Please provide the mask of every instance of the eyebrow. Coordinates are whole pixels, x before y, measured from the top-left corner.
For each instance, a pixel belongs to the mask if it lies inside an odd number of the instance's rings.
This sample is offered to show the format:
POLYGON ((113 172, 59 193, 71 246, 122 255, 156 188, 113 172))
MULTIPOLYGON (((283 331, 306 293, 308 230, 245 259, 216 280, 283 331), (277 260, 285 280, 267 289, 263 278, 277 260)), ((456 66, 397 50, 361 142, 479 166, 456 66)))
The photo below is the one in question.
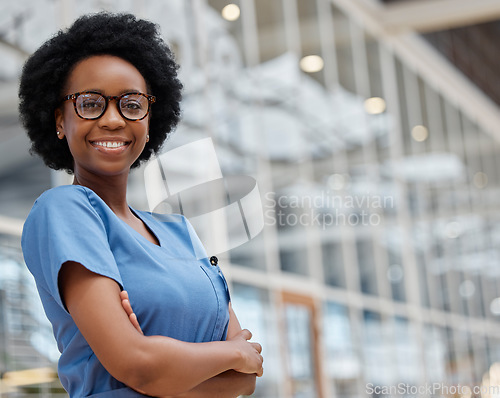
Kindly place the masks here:
MULTIPOLYGON (((134 89, 130 88, 131 89, 126 89, 121 91, 118 95, 126 94, 127 93, 136 92, 143 93, 143 91, 138 89, 134 89)), ((104 95, 106 95, 108 94, 103 91, 105 90, 95 88, 91 88, 89 89, 81 90, 78 92, 89 91, 94 91, 104 95)), ((147 90, 144 93, 148 94, 148 90, 147 90)))

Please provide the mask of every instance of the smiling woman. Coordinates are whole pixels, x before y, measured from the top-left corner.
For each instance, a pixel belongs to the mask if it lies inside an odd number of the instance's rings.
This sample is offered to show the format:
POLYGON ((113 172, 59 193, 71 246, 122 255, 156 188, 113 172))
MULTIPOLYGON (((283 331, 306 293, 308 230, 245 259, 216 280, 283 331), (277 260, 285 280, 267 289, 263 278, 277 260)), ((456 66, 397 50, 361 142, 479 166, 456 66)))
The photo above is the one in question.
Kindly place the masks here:
POLYGON ((148 135, 149 121, 148 115, 150 98, 156 97, 142 93, 147 91, 147 84, 140 72, 129 62, 113 55, 96 55, 80 61, 71 71, 64 87, 65 92, 76 93, 64 96, 65 101, 55 112, 57 135, 60 140, 66 139, 74 161, 73 168, 76 182, 84 185, 98 183, 95 179, 102 175, 121 175, 126 181, 130 168, 139 157, 149 139, 148 135), (117 106, 106 106, 109 101, 116 102, 117 106), (66 98, 74 101, 73 106, 66 98), (138 107, 133 105, 143 104, 138 107), (140 94, 128 94, 132 92, 140 94))
POLYGON ((179 118, 180 84, 176 77, 177 66, 170 51, 152 23, 131 16, 102 13, 81 18, 66 32, 61 32, 33 54, 24 67, 20 90, 20 113, 32 143, 32 151, 40 155, 49 167, 74 173, 73 185, 58 187, 43 193, 36 201, 24 225, 22 244, 25 261, 35 278, 45 311, 52 325, 61 355, 58 372, 63 385, 72 397, 136 397, 140 396, 229 397, 253 393, 256 376, 262 375, 261 345, 249 341, 252 333, 242 329, 231 307, 226 281, 218 266, 199 256, 204 250, 189 222, 179 214, 161 218, 131 208, 125 199, 129 170, 157 152, 179 118))

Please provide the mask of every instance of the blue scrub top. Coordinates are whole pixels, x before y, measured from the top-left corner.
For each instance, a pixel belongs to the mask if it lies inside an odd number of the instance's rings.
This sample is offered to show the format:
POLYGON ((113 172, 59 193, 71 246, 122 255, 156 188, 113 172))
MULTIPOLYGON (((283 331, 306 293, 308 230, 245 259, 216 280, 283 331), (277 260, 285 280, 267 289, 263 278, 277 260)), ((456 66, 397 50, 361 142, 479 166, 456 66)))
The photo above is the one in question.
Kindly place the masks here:
POLYGON ((158 215, 131 209, 149 228, 159 241, 159 246, 152 243, 115 215, 103 200, 91 190, 78 184, 54 188, 42 194, 35 203, 25 223, 22 238, 22 246, 25 262, 35 279, 45 312, 53 327, 53 331, 61 354, 58 366, 60 381, 71 397, 143 397, 112 377, 99 362, 63 305, 58 287, 58 274, 62 264, 68 261, 80 263, 92 272, 111 278, 129 293, 130 301, 145 335, 162 335, 189 342, 202 342, 224 340, 227 332, 229 295, 226 282, 218 266, 212 266, 207 257, 197 260, 197 254, 204 250, 192 227, 182 215, 158 215))

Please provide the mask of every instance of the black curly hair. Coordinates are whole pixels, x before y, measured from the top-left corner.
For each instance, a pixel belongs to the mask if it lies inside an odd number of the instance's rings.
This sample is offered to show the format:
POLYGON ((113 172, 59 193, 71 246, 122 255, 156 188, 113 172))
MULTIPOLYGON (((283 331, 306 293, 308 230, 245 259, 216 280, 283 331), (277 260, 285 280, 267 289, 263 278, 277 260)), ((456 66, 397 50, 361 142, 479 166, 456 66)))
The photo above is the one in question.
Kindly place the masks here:
POLYGON ((170 49, 161 37, 155 23, 139 19, 130 14, 115 14, 102 12, 81 17, 66 31, 60 31, 40 47, 25 63, 21 76, 19 93, 20 103, 19 107, 20 117, 32 143, 30 152, 40 155, 48 167, 58 170, 63 169, 73 173, 73 159, 66 140, 59 140, 56 135, 55 112, 60 103, 68 76, 78 62, 95 55, 111 55, 119 57, 133 64, 144 78, 150 92, 156 99, 151 111, 149 131, 150 138, 143 152, 131 167, 137 167, 141 162, 149 159, 153 153, 158 153, 164 141, 180 120, 180 105, 182 86, 177 77, 178 66, 170 49))

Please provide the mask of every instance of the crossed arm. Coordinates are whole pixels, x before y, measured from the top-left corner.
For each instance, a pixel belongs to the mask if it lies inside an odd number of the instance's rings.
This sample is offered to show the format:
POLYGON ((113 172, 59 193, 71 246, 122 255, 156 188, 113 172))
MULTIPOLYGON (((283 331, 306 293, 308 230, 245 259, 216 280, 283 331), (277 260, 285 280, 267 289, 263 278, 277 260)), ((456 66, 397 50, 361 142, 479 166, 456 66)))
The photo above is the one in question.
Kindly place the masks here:
POLYGON ((93 273, 78 263, 68 262, 63 265, 59 275, 59 283, 62 296, 68 310, 82 334, 100 361, 112 376, 134 389, 148 395, 167 397, 235 397, 242 394, 251 394, 255 386, 255 376, 262 376, 262 365, 261 346, 257 343, 248 342, 252 334, 247 330, 242 330, 231 308, 227 341, 222 341, 203 343, 188 343, 162 336, 143 336, 129 302, 128 307, 117 283, 111 279, 93 273))
MULTIPOLYGON (((183 397, 187 398, 226 397, 233 397, 237 395, 249 395, 254 392, 256 379, 256 374, 248 374, 237 372, 233 370, 228 370, 200 384, 185 394, 178 395, 174 398, 179 398, 183 397)), ((243 331, 230 304, 229 305, 230 321, 227 336, 228 341, 236 337, 242 332, 245 334, 245 338, 251 338, 251 333, 247 330, 243 331)), ((131 306, 127 291, 122 291, 120 294, 121 303, 128 316, 130 321, 139 333, 143 334, 137 318, 131 306)))

